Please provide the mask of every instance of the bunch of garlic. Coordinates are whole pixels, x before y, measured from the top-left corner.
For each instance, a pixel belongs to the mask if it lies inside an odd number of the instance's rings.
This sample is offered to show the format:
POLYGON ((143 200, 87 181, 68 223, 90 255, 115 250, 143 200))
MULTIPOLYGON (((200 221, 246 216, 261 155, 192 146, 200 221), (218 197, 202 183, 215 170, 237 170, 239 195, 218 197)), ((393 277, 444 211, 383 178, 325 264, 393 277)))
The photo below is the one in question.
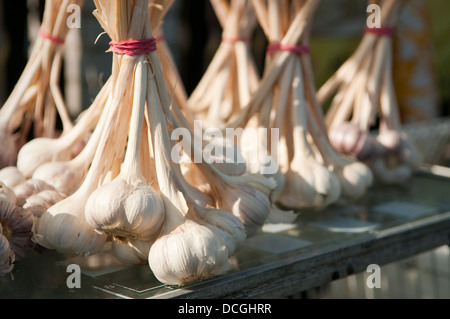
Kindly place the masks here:
POLYGON ((60 74, 62 66, 64 49, 64 41, 70 29, 65 22, 69 16, 68 8, 72 5, 82 6, 85 0, 47 0, 45 4, 43 18, 38 37, 33 45, 29 60, 13 90, 0 110, 0 137, 3 142, 0 154, 0 168, 16 165, 18 153, 24 144, 28 142, 29 136, 33 138, 42 137, 54 137, 60 134, 57 125, 57 118, 61 120, 63 128, 63 134, 67 132, 72 128, 73 124, 66 107, 60 87, 60 74))
MULTIPOLYGON (((279 134, 276 146, 268 148, 269 143, 267 138, 261 139, 258 148, 265 148, 271 158, 272 164, 277 164, 279 169, 272 172, 271 176, 277 181, 279 187, 273 200, 277 208, 295 211, 307 209, 321 209, 342 200, 353 200, 360 197, 371 184, 371 172, 362 164, 345 161, 330 150, 321 107, 316 98, 312 68, 312 63, 310 59, 308 38, 312 21, 318 5, 319 1, 287 1, 283 2, 254 0, 253 3, 259 22, 269 41, 268 53, 264 73, 257 90, 247 105, 232 124, 233 127, 243 127, 247 129, 264 128, 268 130, 277 130, 279 134)), ((250 142, 242 147, 242 152, 251 155, 255 152, 255 138, 246 138, 250 142)), ((254 165, 253 168, 262 170, 268 167, 254 165)))
MULTIPOLYGON (((354 53, 322 87, 318 92, 318 98, 322 103, 332 97, 331 105, 325 119, 330 138, 330 142, 336 151, 343 155, 363 162, 371 168, 375 179, 383 183, 392 184, 401 183, 408 180, 420 163, 420 155, 402 131, 402 125, 393 80, 393 43, 392 34, 380 34, 367 32, 362 39, 360 45, 354 53)), ((403 5, 401 1, 386 0, 377 2, 381 7, 382 29, 394 30, 403 5)))
POLYGON ((203 120, 208 127, 221 128, 235 118, 240 111, 248 102, 252 94, 256 89, 259 81, 259 76, 251 50, 251 43, 252 35, 257 26, 257 23, 251 0, 211 0, 212 6, 223 29, 221 42, 204 75, 188 99, 187 106, 195 118, 203 120))
MULTIPOLYGON (((165 211, 163 202, 159 193, 151 186, 147 182, 141 171, 140 155, 142 130, 146 101, 146 91, 142 84, 147 82, 147 66, 143 57, 141 55, 136 68, 134 82, 134 97, 129 136, 125 157, 119 175, 111 181, 104 184, 94 191, 88 199, 85 209, 86 220, 93 227, 105 233, 113 238, 113 248, 116 252, 116 257, 129 264, 130 257, 122 257, 124 250, 123 245, 132 247, 139 252, 139 249, 135 243, 141 244, 145 247, 151 244, 160 230, 165 220, 165 211), (116 250, 122 250, 121 254, 116 250)), ((147 252, 143 250, 140 254, 143 258, 139 263, 147 262, 147 252)))
MULTIPOLYGON (((181 167, 174 167, 169 150, 171 145, 167 125, 167 119, 163 114, 164 107, 161 100, 164 100, 164 92, 159 92, 157 86, 161 82, 156 75, 155 80, 149 78, 148 102, 151 125, 157 175, 158 181, 166 211, 166 217, 164 227, 151 247, 148 258, 150 267, 155 275, 161 282, 172 285, 186 285, 222 274, 228 270, 229 265, 228 260, 246 238, 244 227, 238 218, 229 213, 212 208, 206 208, 198 205, 195 196, 186 188, 187 182, 183 177, 181 167)), ((151 64, 154 68, 155 74, 161 74, 157 64, 151 64)))

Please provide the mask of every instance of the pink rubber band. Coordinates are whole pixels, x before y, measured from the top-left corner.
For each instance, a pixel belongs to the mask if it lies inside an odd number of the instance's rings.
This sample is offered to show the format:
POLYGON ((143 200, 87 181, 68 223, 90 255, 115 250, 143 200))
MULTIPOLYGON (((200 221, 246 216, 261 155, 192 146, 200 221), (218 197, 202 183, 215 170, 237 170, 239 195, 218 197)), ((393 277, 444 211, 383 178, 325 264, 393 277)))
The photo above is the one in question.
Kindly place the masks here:
POLYGON ((366 27, 365 32, 381 36, 387 36, 392 37, 394 32, 394 28, 390 27, 386 27, 374 28, 366 27))
POLYGON ((227 43, 234 44, 240 42, 250 43, 252 41, 248 38, 234 37, 223 37, 222 40, 223 43, 227 43))
POLYGON ((290 45, 277 43, 273 43, 268 46, 266 53, 266 55, 271 55, 277 52, 282 51, 288 52, 296 54, 310 54, 311 52, 310 47, 305 45, 290 45))
POLYGON ((157 47, 156 46, 156 42, 157 42, 155 38, 149 38, 151 39, 139 40, 116 41, 112 41, 108 44, 110 44, 111 51, 117 54, 121 54, 133 56, 144 55, 156 51, 157 47))
POLYGON ((59 45, 63 45, 65 43, 65 39, 60 38, 56 37, 53 36, 42 29, 40 29, 38 36, 42 38, 46 39, 54 43, 59 45))

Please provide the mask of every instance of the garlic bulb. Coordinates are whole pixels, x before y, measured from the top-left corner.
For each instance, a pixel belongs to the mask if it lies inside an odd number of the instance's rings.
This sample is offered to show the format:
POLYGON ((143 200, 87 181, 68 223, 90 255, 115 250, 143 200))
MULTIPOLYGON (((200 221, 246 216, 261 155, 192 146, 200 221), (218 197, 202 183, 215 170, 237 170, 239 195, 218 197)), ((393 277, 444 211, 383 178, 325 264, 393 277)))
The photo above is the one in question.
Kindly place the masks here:
POLYGON ((225 244, 212 230, 191 220, 180 218, 177 222, 171 211, 168 215, 162 236, 157 239, 150 249, 149 258, 149 264, 154 274, 158 280, 166 284, 182 286, 204 280, 221 274, 227 270, 229 266, 228 261, 229 254, 225 244))
POLYGON ((153 241, 142 241, 134 239, 128 239, 124 240, 119 237, 115 237, 112 241, 112 251, 114 255, 118 260, 126 265, 133 265, 140 266, 148 264, 148 258, 150 249, 153 244, 153 241))
POLYGON ((364 162, 378 155, 384 151, 377 139, 371 135, 368 131, 365 131, 360 128, 354 122, 346 122, 336 127, 329 129, 329 134, 330 142, 334 149, 339 153, 364 162))
POLYGON ((1 182, 0 183, 0 202, 3 202, 8 203, 12 205, 15 205, 17 202, 17 198, 13 190, 6 186, 1 182))
POLYGON ((317 209, 326 207, 336 202, 341 195, 341 186, 336 175, 332 172, 321 162, 317 159, 313 145, 309 139, 310 126, 307 120, 310 112, 307 111, 305 95, 301 76, 300 60, 293 60, 291 67, 294 71, 297 67, 292 85, 293 102, 292 103, 292 128, 289 128, 285 141, 288 154, 292 154, 292 159, 288 164, 288 169, 285 175, 285 187, 278 201, 281 207, 295 210, 308 209, 317 209), (293 141, 292 147, 290 141, 291 137, 293 141))
POLYGON ((20 172, 16 166, 8 166, 0 170, 0 182, 1 182, 6 186, 10 188, 13 188, 18 185, 22 183, 26 180, 25 176, 20 172))
POLYGON ((151 241, 160 230, 163 224, 165 215, 164 204, 159 194, 145 180, 140 169, 140 149, 143 120, 146 98, 146 91, 142 89, 142 85, 147 79, 147 69, 142 56, 136 66, 134 84, 134 98, 128 145, 124 162, 120 173, 114 180, 96 189, 89 198, 86 204, 86 220, 91 226, 113 237, 118 237, 122 240, 130 239, 142 241, 151 241))
POLYGON ((66 161, 53 161, 44 163, 35 169, 32 176, 32 179, 42 180, 53 187, 58 191, 66 195, 71 195, 79 188, 84 179, 91 164, 96 151, 107 116, 107 112, 104 112, 100 117, 96 126, 85 146, 76 156, 66 161))
POLYGON ((373 185, 374 179, 373 173, 369 166, 364 163, 354 159, 340 155, 332 147, 326 135, 326 132, 322 132, 318 126, 311 117, 308 118, 312 128, 312 133, 317 143, 318 148, 323 156, 325 162, 336 175, 341 185, 341 198, 339 199, 340 203, 347 204, 352 202, 360 198, 367 193, 367 190, 373 185))
POLYGON ((213 188, 213 195, 217 202, 217 208, 228 211, 239 218, 245 226, 248 238, 254 235, 263 226, 269 215, 271 210, 270 193, 275 187, 275 182, 264 177, 246 176, 242 179, 230 177, 225 177, 221 185, 218 182, 213 188))
POLYGON ((5 274, 9 273, 13 270, 14 266, 15 259, 15 255, 13 251, 10 247, 9 241, 8 240, 2 233, 2 227, 0 223, 0 277, 4 276, 5 274))
MULTIPOLYGON (((122 130, 115 130, 115 124, 120 116, 126 116, 122 109, 115 107, 115 105, 120 105, 120 101, 127 96, 119 89, 115 94, 119 94, 115 101, 117 104, 107 106, 103 111, 106 117, 103 129, 99 128, 94 131, 94 134, 101 134, 100 142, 86 177, 80 187, 71 195, 58 202, 43 213, 37 221, 33 230, 34 234, 34 240, 40 245, 48 249, 71 255, 81 255, 86 256, 94 254, 100 251, 103 247, 107 239, 107 235, 97 231, 87 223, 85 216, 85 206, 88 199, 92 192, 98 187, 101 177, 107 175, 109 170, 105 168, 110 161, 108 158, 113 156, 114 152, 118 152, 118 150, 107 146, 108 139, 114 136, 118 139, 122 130)), ((130 76, 126 72, 124 76, 130 76)))
POLYGON ((57 161, 67 161, 72 158, 74 149, 89 133, 96 125, 100 117, 107 95, 105 94, 109 88, 109 80, 104 86, 89 109, 83 114, 77 124, 68 132, 57 138, 38 137, 25 144, 20 150, 17 156, 17 167, 26 178, 31 178, 34 172, 37 168, 45 163, 57 161))
POLYGON ((223 210, 211 208, 203 208, 200 206, 195 206, 195 216, 197 216, 197 222, 207 227, 217 234, 217 236, 222 237, 228 251, 228 256, 231 257, 244 243, 247 237, 247 233, 243 224, 238 217, 223 210))
POLYGON ((13 188, 14 193, 15 192, 17 200, 17 205, 22 207, 26 200, 26 199, 33 195, 35 195, 43 191, 48 190, 56 191, 54 187, 42 180, 33 179, 29 179, 24 182, 20 184, 13 188))
POLYGON ((34 228, 34 240, 40 245, 48 249, 71 255, 81 255, 86 256, 94 254, 100 251, 103 247, 107 238, 105 234, 97 232, 86 222, 84 214, 84 205, 87 199, 84 189, 80 188, 83 192, 77 192, 52 206, 41 215, 34 228))
POLYGON ((373 171, 375 176, 378 181, 387 184, 396 184, 404 182, 411 178, 415 169, 421 164, 421 159, 416 149, 415 148, 404 134, 394 130, 382 129, 377 137, 377 141, 385 148, 383 153, 373 158, 369 163, 370 166, 373 171))
MULTIPOLYGON (((197 171, 202 175, 201 180, 204 180, 209 187, 209 193, 216 202, 215 207, 230 212, 239 217, 246 228, 248 236, 253 236, 260 227, 262 227, 270 212, 271 206, 270 197, 276 185, 274 180, 258 174, 248 174, 233 176, 225 174, 213 164, 208 163, 206 160, 202 160, 197 163, 192 163, 198 167, 197 171)), ((185 136, 187 143, 191 144, 193 154, 193 158, 199 158, 203 159, 203 151, 191 141, 189 136, 185 136)))
POLYGON ((26 253, 34 247, 34 244, 32 240, 32 229, 35 218, 30 211, 18 206, 0 202, 0 223, 3 228, 3 234, 8 240, 11 248, 14 252, 16 261, 20 261, 25 257, 26 253))
POLYGON ((41 217, 44 212, 51 207, 65 198, 66 196, 55 190, 48 189, 50 190, 44 190, 36 194, 30 196, 26 198, 24 203, 22 207, 31 211, 34 216, 38 218, 41 217))
MULTIPOLYGON (((166 284, 173 285, 184 285, 224 273, 229 267, 228 259, 229 255, 224 239, 205 226, 198 223, 186 216, 187 204, 182 194, 175 186, 177 171, 173 170, 169 152, 170 142, 162 106, 155 78, 149 78, 147 99, 149 108, 148 112, 151 121, 152 137, 157 175, 160 188, 166 211, 166 220, 160 235, 151 247, 148 258, 150 267, 157 279, 166 284)), ((157 79, 162 79, 160 67, 157 63, 153 63, 153 71, 157 79)), ((179 182, 177 187, 183 187, 179 182)))

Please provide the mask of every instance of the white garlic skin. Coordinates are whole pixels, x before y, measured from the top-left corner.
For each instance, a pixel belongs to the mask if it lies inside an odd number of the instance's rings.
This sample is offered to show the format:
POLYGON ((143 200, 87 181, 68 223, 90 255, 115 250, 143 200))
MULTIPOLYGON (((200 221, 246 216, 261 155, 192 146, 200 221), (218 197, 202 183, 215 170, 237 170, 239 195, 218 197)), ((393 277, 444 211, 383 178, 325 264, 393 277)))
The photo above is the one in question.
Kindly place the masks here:
POLYGON ((170 285, 182 286, 200 281, 223 274, 229 269, 229 264, 228 259, 229 253, 222 239, 216 235, 208 228, 188 219, 171 232, 158 238, 152 246, 149 255, 149 265, 154 274, 159 281, 165 284, 170 285))
POLYGON ((140 266, 144 265, 148 263, 148 257, 150 249, 154 241, 142 241, 138 240, 128 239, 119 240, 113 239, 112 242, 112 251, 115 257, 121 262, 126 265, 136 266, 140 266))
POLYGON ((26 180, 25 176, 20 172, 16 166, 9 166, 0 170, 0 182, 1 182, 8 187, 13 189, 13 188, 22 183, 26 180))
POLYGON ((131 184, 121 178, 116 178, 111 182, 104 185, 95 190, 89 197, 86 204, 86 219, 89 224, 96 229, 103 231, 109 235, 147 241, 153 239, 160 230, 164 222, 165 214, 165 208, 161 196, 152 188, 144 182, 139 182, 131 184))
POLYGON ((46 163, 37 168, 32 175, 32 179, 42 180, 52 186, 57 190, 62 193, 69 195, 73 194, 80 186, 87 172, 79 169, 75 170, 66 162, 53 162, 49 163, 46 163))
POLYGON ((294 165, 285 175, 285 186, 283 191, 278 200, 278 204, 285 209, 299 210, 306 209, 321 209, 335 203, 341 195, 342 190, 340 182, 336 175, 324 166, 312 160, 305 160, 304 165, 298 170, 294 165))
POLYGON ((64 254, 80 256, 88 256, 100 252, 107 240, 107 235, 103 233, 98 232, 91 226, 87 223, 84 214, 84 207, 85 203, 75 196, 71 196, 57 203, 48 209, 37 221, 34 228, 34 240, 40 245, 48 249, 57 251, 64 254))
POLYGON ((347 203, 352 202, 360 198, 366 194, 368 189, 373 185, 374 179, 373 173, 369 166, 361 162, 355 161, 349 161, 349 164, 345 165, 339 169, 335 170, 335 173, 339 179, 341 184, 342 190, 342 195, 341 199, 343 203, 347 203))
POLYGON ((239 218, 229 212, 218 209, 205 209, 200 215, 203 221, 198 221, 203 225, 208 227, 219 236, 223 238, 227 248, 230 258, 242 245, 247 237, 246 231, 244 226, 239 218))
POLYGON ((44 190, 27 198, 26 198, 25 202, 22 207, 31 211, 35 217, 39 218, 46 211, 51 207, 65 198, 67 197, 55 190, 44 190))
POLYGON ((55 188, 44 181, 35 179, 29 179, 13 188, 14 193, 15 192, 17 199, 18 205, 21 206, 23 205, 26 199, 45 190, 51 190, 56 191, 56 189, 55 188))
POLYGON ((0 183, 0 202, 4 202, 8 203, 12 205, 16 205, 17 201, 17 199, 16 195, 13 190, 1 182, 0 183))
POLYGON ((71 153, 69 152, 59 151, 61 152, 54 151, 58 146, 57 140, 50 138, 37 138, 25 144, 20 150, 17 157, 17 167, 22 173, 26 178, 31 178, 34 172, 37 168, 45 163, 59 161, 67 161, 71 159, 71 153))
POLYGON ((245 227, 247 233, 247 237, 253 236, 264 224, 270 213, 271 207, 271 203, 267 194, 266 194, 252 186, 245 183, 239 183, 234 187, 225 188, 217 198, 217 208, 230 212, 234 215, 239 218, 245 227))

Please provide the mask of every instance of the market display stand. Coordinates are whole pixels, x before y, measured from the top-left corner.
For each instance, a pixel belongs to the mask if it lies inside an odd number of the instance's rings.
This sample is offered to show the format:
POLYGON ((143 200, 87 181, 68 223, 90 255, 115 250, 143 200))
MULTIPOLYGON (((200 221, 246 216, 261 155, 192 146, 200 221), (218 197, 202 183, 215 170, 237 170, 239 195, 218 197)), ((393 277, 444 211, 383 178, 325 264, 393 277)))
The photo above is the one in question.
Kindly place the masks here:
POLYGON ((158 282, 148 267, 126 267, 117 262, 108 251, 108 246, 103 253, 85 258, 68 258, 52 251, 34 252, 16 266, 12 274, 0 279, 0 298, 125 298, 138 299, 151 298, 162 299, 181 298, 185 299, 226 298, 284 298, 353 274, 367 271, 369 265, 380 265, 382 277, 382 266, 419 254, 450 243, 450 175, 445 167, 439 173, 433 168, 419 171, 410 182, 400 186, 387 186, 375 185, 364 198, 353 205, 329 208, 321 212, 302 212, 295 223, 267 225, 260 234, 248 240, 230 261, 232 265, 228 274, 186 287, 169 287, 158 282), (71 287, 74 271, 69 265, 79 266, 81 271, 79 281, 81 288, 71 287))

